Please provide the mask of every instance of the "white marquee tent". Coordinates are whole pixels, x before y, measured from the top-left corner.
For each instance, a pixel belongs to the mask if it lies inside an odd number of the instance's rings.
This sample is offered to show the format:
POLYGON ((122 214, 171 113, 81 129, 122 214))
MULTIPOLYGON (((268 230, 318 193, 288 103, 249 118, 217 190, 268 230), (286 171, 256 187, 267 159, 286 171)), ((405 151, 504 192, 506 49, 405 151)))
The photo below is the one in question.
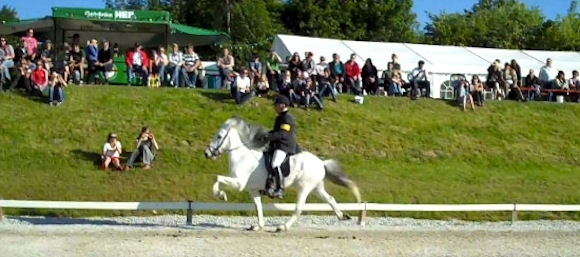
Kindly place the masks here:
POLYGON ((573 70, 580 69, 580 53, 576 52, 517 50, 470 47, 432 45, 401 43, 353 41, 285 35, 276 35, 272 47, 283 59, 297 51, 302 58, 305 52, 312 51, 316 61, 321 56, 325 56, 330 61, 332 54, 336 53, 340 55, 342 60, 346 61, 352 53, 357 54, 357 62, 362 66, 367 58, 371 58, 379 73, 386 69, 393 52, 397 55, 403 71, 408 73, 416 66, 419 60, 424 60, 432 86, 432 97, 440 98, 441 85, 450 79, 451 74, 464 74, 469 78, 473 75, 478 75, 484 81, 489 64, 498 59, 503 63, 508 62, 514 59, 520 64, 523 76, 527 75, 529 69, 534 69, 537 75, 539 70, 544 64, 547 58, 551 58, 555 68, 564 71, 568 78, 573 70))

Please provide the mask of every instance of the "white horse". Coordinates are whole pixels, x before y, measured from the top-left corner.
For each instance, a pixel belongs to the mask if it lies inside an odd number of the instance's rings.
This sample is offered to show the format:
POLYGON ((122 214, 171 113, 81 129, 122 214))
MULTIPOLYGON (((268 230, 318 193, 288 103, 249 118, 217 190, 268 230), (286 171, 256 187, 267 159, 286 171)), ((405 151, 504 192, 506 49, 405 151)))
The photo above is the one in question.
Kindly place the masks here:
MULTIPOLYGON (((213 186, 213 195, 222 200, 227 201, 227 194, 219 188, 220 183, 240 191, 247 190, 252 197, 256 208, 259 224, 251 226, 250 230, 258 231, 263 229, 265 225, 262 206, 260 190, 264 189, 268 172, 266 168, 263 153, 268 144, 260 137, 268 132, 260 126, 250 125, 238 117, 232 117, 224 122, 205 151, 206 158, 216 159, 223 153, 227 153, 229 160, 229 176, 218 176, 213 186)), ((361 197, 357 185, 346 176, 337 161, 331 159, 324 161, 306 150, 289 157, 290 167, 290 172, 284 181, 285 188, 296 187, 299 191, 295 211, 289 220, 283 225, 277 226, 277 231, 284 231, 289 229, 301 214, 303 207, 310 192, 314 190, 320 198, 324 200, 331 206, 339 220, 347 220, 352 219, 338 208, 336 200, 325 191, 324 179, 326 178, 336 184, 350 189, 355 196, 358 203, 361 203, 361 197)), ((363 212, 358 220, 361 222, 363 212)))

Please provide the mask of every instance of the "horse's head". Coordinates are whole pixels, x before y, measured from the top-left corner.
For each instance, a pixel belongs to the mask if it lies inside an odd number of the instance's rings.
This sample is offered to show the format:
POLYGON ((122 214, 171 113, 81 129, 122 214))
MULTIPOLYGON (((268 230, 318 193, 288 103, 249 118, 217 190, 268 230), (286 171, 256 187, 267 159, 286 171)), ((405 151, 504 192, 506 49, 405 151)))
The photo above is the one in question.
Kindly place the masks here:
POLYGON ((206 158, 216 159, 224 153, 229 151, 238 146, 241 145, 241 141, 237 132, 236 127, 236 121, 232 118, 223 123, 219 130, 217 132, 208 146, 205 151, 206 158))
POLYGON ((263 139, 263 135, 267 133, 264 129, 258 126, 250 125, 240 118, 235 116, 224 122, 213 138, 211 142, 205 150, 205 154, 206 158, 216 159, 222 154, 243 146, 256 150, 261 150, 268 144, 263 139))

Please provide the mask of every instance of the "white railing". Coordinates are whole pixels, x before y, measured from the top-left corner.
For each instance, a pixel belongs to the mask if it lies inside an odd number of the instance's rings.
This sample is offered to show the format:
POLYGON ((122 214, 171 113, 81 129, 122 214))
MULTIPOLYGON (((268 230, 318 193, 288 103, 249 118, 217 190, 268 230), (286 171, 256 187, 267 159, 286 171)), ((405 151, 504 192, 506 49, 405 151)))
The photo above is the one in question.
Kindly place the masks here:
MULTIPOLYGON (((187 225, 192 225, 192 218, 194 211, 255 211, 254 204, 244 203, 205 203, 189 201, 179 202, 88 202, 54 201, 16 200, 4 200, 0 199, 0 217, 2 217, 2 208, 41 209, 72 209, 95 210, 187 210, 187 225)), ((538 204, 519 204, 515 203, 511 204, 391 204, 369 203, 342 203, 338 204, 339 208, 344 211, 360 211, 359 222, 364 225, 364 220, 367 211, 396 212, 512 212, 512 224, 517 221, 517 213, 522 211, 529 212, 580 212, 580 205, 538 204)), ((295 204, 285 203, 276 203, 272 204, 264 204, 263 211, 294 211, 295 204)), ((332 211, 331 207, 325 203, 309 203, 304 206, 303 211, 332 211)))

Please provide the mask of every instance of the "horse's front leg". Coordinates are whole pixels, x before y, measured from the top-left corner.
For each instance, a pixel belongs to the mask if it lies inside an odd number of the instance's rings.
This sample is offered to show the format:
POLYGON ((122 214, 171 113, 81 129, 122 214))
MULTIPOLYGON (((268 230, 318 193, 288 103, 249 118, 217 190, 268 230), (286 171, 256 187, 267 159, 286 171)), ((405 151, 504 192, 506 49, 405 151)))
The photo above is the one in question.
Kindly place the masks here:
POLYGON ((261 198, 261 194, 260 196, 259 190, 252 190, 249 192, 252 197, 254 201, 258 219, 258 224, 256 227, 255 225, 251 226, 249 230, 255 231, 259 231, 263 229, 265 226, 262 203, 261 198))
POLYGON ((238 189, 239 191, 239 184, 237 180, 237 179, 231 177, 223 176, 218 175, 214 184, 213 185, 213 192, 214 196, 221 200, 227 201, 227 194, 222 190, 219 188, 220 183, 226 185, 224 186, 230 187, 234 189, 238 189))

